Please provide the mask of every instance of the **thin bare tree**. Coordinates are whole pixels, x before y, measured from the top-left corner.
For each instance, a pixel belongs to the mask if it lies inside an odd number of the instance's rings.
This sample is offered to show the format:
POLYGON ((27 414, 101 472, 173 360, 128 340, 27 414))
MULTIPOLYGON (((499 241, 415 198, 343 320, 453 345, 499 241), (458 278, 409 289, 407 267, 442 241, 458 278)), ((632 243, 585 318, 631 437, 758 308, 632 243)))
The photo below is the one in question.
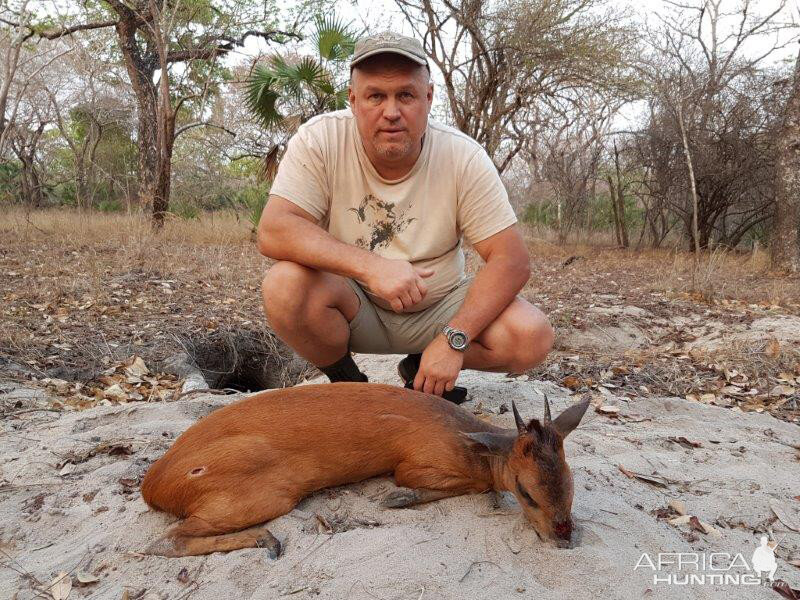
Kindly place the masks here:
POLYGON ((490 3, 479 0, 394 0, 423 45, 433 65, 441 71, 451 117, 455 126, 475 139, 486 149, 501 174, 530 139, 539 122, 539 104, 547 99, 560 100, 581 90, 611 90, 622 94, 631 84, 626 69, 628 62, 627 52, 632 48, 630 33, 618 14, 605 9, 601 0, 505 0, 490 3))
POLYGON ((775 216, 771 242, 771 259, 774 267, 795 273, 800 272, 800 53, 798 53, 791 82, 791 88, 784 112, 782 127, 777 140, 778 154, 776 181, 775 216))

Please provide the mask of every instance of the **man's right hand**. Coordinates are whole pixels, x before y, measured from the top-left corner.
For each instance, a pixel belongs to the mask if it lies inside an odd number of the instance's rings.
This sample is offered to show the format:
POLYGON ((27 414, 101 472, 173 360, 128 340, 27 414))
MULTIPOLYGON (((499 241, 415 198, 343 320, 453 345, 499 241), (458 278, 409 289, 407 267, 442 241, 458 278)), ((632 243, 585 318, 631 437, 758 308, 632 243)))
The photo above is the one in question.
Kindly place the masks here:
POLYGON ((434 274, 433 269, 415 267, 408 261, 375 257, 380 259, 370 266, 364 282, 373 294, 389 303, 393 310, 398 313, 408 311, 425 297, 427 290, 424 279, 434 274))

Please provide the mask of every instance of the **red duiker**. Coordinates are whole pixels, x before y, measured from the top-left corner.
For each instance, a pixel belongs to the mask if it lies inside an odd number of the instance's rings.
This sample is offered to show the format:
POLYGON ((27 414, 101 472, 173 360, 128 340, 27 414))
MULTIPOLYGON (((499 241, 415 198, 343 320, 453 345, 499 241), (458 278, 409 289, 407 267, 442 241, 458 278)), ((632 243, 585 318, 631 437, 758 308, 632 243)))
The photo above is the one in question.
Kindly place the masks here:
POLYGON ((265 527, 251 527, 290 512, 302 498, 322 488, 360 481, 374 476, 393 473, 396 483, 404 488, 388 494, 381 504, 388 508, 406 507, 461 494, 508 490, 515 495, 538 535, 567 546, 572 533, 571 509, 573 494, 572 476, 564 456, 563 439, 579 425, 589 401, 571 406, 552 421, 546 397, 544 420, 524 423, 512 402, 517 431, 489 425, 467 411, 439 397, 388 385, 361 383, 338 383, 302 386, 260 393, 210 413, 183 433, 165 455, 153 464, 142 482, 142 495, 149 506, 184 518, 144 552, 167 556, 182 556, 262 546, 277 558, 281 545, 265 527))

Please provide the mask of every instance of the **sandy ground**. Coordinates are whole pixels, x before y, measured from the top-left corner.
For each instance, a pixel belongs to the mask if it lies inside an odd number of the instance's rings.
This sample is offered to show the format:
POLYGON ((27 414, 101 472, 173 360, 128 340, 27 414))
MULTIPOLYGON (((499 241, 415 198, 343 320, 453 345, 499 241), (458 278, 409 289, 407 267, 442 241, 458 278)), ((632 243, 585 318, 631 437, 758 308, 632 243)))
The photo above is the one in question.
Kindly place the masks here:
MULTIPOLYGON (((148 509, 139 496, 138 483, 145 469, 195 420, 232 399, 218 396, 201 396, 172 403, 133 403, 123 406, 100 406, 80 412, 25 412, 0 422, 0 598, 33 598, 36 580, 46 586, 61 572, 69 572, 74 584, 67 598, 223 598, 227 599, 316 598, 334 599, 663 598, 779 598, 773 590, 752 586, 654 583, 651 568, 633 569, 645 552, 655 562, 659 553, 740 553, 749 564, 761 532, 768 531, 779 541, 777 576, 800 588, 800 570, 786 562, 800 553, 800 534, 788 528, 800 524, 800 472, 798 427, 770 416, 673 399, 607 400, 620 408, 618 419, 590 411, 579 429, 568 438, 565 449, 575 477, 574 517, 578 528, 575 548, 557 549, 539 541, 508 494, 495 503, 489 494, 448 499, 415 509, 382 510, 377 502, 394 484, 386 477, 317 493, 270 526, 286 548, 282 557, 274 562, 258 549, 175 560, 136 554, 175 519, 148 509), (683 500, 689 513, 715 528, 709 533, 690 531, 690 525, 673 525, 654 514, 672 499, 683 500), (99 581, 78 587, 78 573, 95 576, 99 581), (651 478, 652 483, 625 475, 619 468, 651 478)), ((504 426, 513 427, 511 412, 500 414, 500 405, 515 400, 524 417, 542 416, 542 392, 548 392, 555 414, 574 400, 554 384, 465 371, 459 382, 469 387, 473 399, 464 406, 504 426)), ((396 357, 358 357, 372 381, 396 383, 396 357)), ((0 399, 33 407, 40 392, 13 386, 0 387, 0 399)), ((680 573, 673 565, 660 574, 680 573)), ((739 565, 728 573, 748 573, 739 565)))

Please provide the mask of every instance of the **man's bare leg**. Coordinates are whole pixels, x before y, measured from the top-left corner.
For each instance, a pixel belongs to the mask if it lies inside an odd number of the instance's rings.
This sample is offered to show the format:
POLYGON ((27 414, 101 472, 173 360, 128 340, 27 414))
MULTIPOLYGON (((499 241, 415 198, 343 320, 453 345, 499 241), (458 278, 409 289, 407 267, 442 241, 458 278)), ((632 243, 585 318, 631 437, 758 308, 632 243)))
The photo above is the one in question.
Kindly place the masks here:
POLYGON ((349 323, 357 314, 360 304, 358 297, 343 277, 309 268, 292 262, 282 261, 271 266, 262 283, 262 296, 265 312, 271 326, 280 338, 311 363, 318 366, 330 365, 340 359, 347 353, 350 334, 349 323))
POLYGON ((543 361, 552 348, 554 337, 553 331, 546 316, 537 308, 521 298, 517 298, 469 345, 464 358, 464 368, 479 370, 501 372, 523 372, 534 367, 543 361))

